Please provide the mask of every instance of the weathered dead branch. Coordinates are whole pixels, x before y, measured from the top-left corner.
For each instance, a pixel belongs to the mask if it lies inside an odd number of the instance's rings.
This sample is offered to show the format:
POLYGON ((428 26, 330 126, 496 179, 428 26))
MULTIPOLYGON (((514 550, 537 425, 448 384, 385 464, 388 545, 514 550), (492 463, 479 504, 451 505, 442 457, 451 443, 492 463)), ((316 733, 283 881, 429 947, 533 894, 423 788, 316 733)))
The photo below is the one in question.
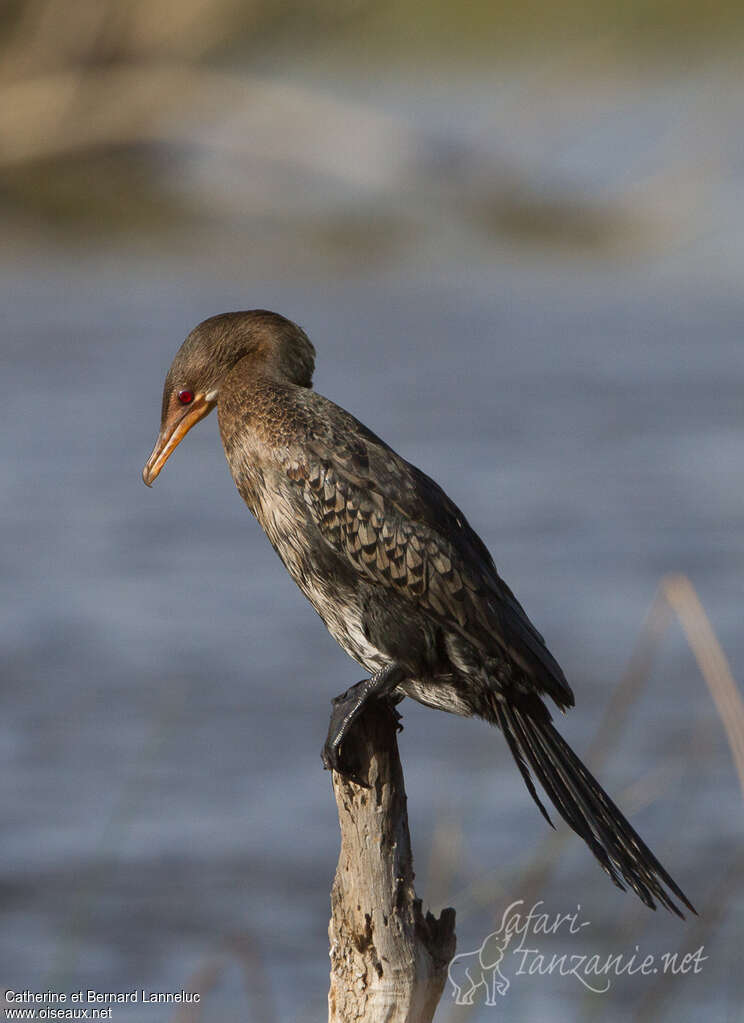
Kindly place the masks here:
POLYGON ((445 984, 448 965, 455 952, 454 909, 445 909, 438 920, 430 912, 424 915, 414 890, 414 877, 403 776, 397 747, 395 718, 384 704, 369 707, 355 732, 362 773, 368 780, 369 789, 349 782, 334 773, 333 782, 341 830, 341 850, 331 895, 332 917, 329 927, 331 970, 329 998, 329 1023, 360 1021, 370 1023, 427 1023, 431 1021, 445 984))

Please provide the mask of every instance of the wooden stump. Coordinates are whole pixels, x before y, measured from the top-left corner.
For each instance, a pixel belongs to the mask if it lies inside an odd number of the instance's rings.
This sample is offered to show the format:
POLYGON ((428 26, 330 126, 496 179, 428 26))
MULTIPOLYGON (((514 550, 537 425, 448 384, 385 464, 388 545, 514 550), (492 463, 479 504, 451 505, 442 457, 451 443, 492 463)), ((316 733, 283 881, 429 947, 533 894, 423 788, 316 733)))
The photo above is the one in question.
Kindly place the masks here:
POLYGON ((403 776, 396 739, 397 722, 388 704, 382 702, 369 706, 355 728, 353 738, 363 777, 368 779, 369 789, 347 781, 334 772, 333 783, 341 830, 341 850, 331 894, 332 917, 329 926, 331 977, 329 996, 329 1023, 430 1023, 444 988, 448 965, 455 953, 454 909, 445 909, 438 920, 430 912, 423 916, 420 900, 416 898, 403 776))

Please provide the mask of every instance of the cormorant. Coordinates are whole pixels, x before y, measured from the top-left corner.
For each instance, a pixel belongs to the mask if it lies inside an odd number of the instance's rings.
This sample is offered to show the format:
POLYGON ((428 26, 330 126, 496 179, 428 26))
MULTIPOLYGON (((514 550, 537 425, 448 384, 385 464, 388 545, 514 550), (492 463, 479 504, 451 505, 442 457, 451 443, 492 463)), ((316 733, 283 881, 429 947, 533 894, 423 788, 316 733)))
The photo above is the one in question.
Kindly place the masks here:
POLYGON ((370 674, 335 700, 323 756, 325 766, 356 777, 343 747, 351 726, 370 699, 411 697, 428 706, 466 716, 478 716, 501 729, 528 789, 546 819, 551 822, 532 781, 535 776, 562 817, 584 841, 617 886, 630 885, 646 905, 655 908, 655 900, 682 916, 665 887, 693 913, 694 907, 553 725, 544 697, 549 697, 562 711, 574 705, 574 696, 563 672, 511 590, 500 577, 489 552, 463 514, 432 479, 404 459, 344 409, 312 390, 315 349, 302 329, 279 314, 258 310, 214 315, 192 330, 176 355, 165 379, 160 434, 142 475, 149 487, 186 433, 217 406, 221 438, 235 484, 293 578, 340 645, 370 674))

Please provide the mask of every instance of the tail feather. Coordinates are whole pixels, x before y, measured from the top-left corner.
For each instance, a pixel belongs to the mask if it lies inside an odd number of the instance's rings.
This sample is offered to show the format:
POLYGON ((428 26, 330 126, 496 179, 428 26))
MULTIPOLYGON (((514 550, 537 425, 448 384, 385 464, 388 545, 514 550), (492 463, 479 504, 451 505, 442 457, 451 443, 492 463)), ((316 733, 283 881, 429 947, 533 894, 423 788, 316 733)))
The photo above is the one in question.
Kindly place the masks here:
POLYGON ((534 785, 526 762, 523 756, 508 715, 508 710, 500 701, 496 701, 495 708, 500 728, 506 739, 513 757, 519 769, 527 788, 548 824, 553 828, 555 827, 544 805, 540 799, 534 785))
POLYGON ((530 793, 548 822, 552 823, 535 789, 530 772, 530 768, 557 810, 568 824, 586 843, 614 883, 622 889, 629 885, 647 906, 655 910, 657 901, 682 919, 684 915, 663 886, 667 887, 691 912, 696 913, 694 907, 593 776, 553 726, 543 704, 536 713, 499 699, 496 708, 498 722, 530 793))
POLYGON ((555 769, 551 756, 545 752, 540 734, 529 730, 521 716, 516 716, 515 727, 524 746, 527 750, 531 765, 554 805, 569 825, 587 844, 615 885, 621 889, 625 889, 611 858, 604 846, 597 839, 592 829, 593 816, 575 789, 570 778, 566 780, 564 772, 555 769))

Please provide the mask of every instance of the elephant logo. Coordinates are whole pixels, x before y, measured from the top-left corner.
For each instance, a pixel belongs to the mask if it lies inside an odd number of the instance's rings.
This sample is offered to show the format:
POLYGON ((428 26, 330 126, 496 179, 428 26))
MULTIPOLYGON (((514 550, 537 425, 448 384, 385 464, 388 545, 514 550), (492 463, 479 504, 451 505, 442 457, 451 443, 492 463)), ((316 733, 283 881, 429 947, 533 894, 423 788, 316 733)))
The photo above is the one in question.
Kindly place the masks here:
POLYGON ((495 1006, 497 994, 504 997, 509 987, 509 980, 501 973, 500 966, 512 934, 500 928, 486 937, 478 950, 455 955, 448 966, 448 978, 453 987, 453 997, 457 1005, 473 1005, 476 992, 482 987, 485 993, 485 1006, 495 1006))

